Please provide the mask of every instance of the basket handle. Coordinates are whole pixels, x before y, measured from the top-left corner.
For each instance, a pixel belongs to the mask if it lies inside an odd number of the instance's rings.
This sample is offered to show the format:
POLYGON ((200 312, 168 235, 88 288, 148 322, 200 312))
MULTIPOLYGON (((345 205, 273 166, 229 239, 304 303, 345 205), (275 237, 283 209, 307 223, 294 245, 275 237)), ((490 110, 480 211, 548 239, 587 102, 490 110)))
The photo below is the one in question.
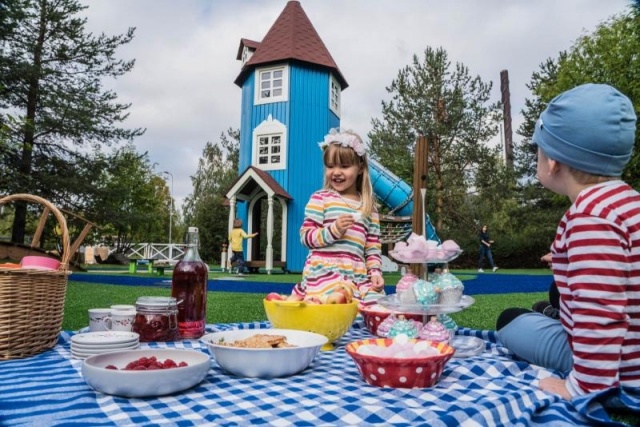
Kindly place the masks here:
POLYGON ((50 202, 43 198, 38 196, 27 194, 14 194, 0 198, 0 205, 10 202, 19 201, 24 201, 31 202, 43 205, 45 207, 54 215, 60 226, 62 231, 62 251, 61 262, 59 270, 66 270, 70 259, 72 255, 70 252, 69 233, 65 218, 58 208, 50 202))

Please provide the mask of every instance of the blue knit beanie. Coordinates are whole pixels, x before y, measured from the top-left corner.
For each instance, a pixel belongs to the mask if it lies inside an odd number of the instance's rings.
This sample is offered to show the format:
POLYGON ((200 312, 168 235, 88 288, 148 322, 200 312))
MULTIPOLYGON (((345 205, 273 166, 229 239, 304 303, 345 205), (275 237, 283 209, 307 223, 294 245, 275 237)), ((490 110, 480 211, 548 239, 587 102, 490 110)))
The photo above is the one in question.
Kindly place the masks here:
POLYGON ((621 176, 623 170, 630 158, 634 147, 636 127, 636 115, 631 101, 615 88, 604 84, 585 84, 562 93, 551 101, 536 124, 532 140, 540 147, 547 157, 581 171, 602 176, 621 176))

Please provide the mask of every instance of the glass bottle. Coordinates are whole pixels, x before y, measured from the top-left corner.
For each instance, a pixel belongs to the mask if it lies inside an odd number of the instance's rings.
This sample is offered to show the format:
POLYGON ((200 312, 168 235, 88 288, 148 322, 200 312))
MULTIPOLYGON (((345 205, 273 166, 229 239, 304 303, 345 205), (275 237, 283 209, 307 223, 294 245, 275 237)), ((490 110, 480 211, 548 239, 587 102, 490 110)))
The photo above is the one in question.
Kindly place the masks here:
POLYGON ((201 259, 198 250, 199 239, 197 227, 189 227, 186 242, 186 251, 182 259, 176 265, 173 270, 171 295, 178 301, 178 326, 180 338, 185 339, 198 339, 205 333, 208 267, 201 259))

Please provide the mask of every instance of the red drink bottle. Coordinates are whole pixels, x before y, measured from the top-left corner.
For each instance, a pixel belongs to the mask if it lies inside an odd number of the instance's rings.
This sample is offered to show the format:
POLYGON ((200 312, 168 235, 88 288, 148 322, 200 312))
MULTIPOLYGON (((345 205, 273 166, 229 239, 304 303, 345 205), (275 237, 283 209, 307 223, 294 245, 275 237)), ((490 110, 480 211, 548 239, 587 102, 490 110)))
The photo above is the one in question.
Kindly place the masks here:
POLYGON ((172 277, 172 296, 178 301, 178 326, 180 338, 185 339, 197 339, 204 335, 206 320, 208 266, 201 260, 198 250, 199 239, 198 234, 198 228, 189 226, 186 243, 187 249, 183 258, 175 266, 172 277))

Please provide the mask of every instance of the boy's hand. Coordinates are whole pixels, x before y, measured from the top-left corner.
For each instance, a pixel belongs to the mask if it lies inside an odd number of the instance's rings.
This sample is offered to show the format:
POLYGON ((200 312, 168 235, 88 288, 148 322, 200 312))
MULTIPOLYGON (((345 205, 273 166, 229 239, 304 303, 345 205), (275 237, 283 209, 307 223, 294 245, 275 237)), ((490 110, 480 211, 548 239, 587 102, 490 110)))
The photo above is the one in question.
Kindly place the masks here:
POLYGON ((548 377, 540 380, 539 383, 539 388, 544 391, 555 394, 559 395, 563 398, 567 400, 571 400, 571 396, 568 391, 566 387, 566 380, 552 377, 548 377))

